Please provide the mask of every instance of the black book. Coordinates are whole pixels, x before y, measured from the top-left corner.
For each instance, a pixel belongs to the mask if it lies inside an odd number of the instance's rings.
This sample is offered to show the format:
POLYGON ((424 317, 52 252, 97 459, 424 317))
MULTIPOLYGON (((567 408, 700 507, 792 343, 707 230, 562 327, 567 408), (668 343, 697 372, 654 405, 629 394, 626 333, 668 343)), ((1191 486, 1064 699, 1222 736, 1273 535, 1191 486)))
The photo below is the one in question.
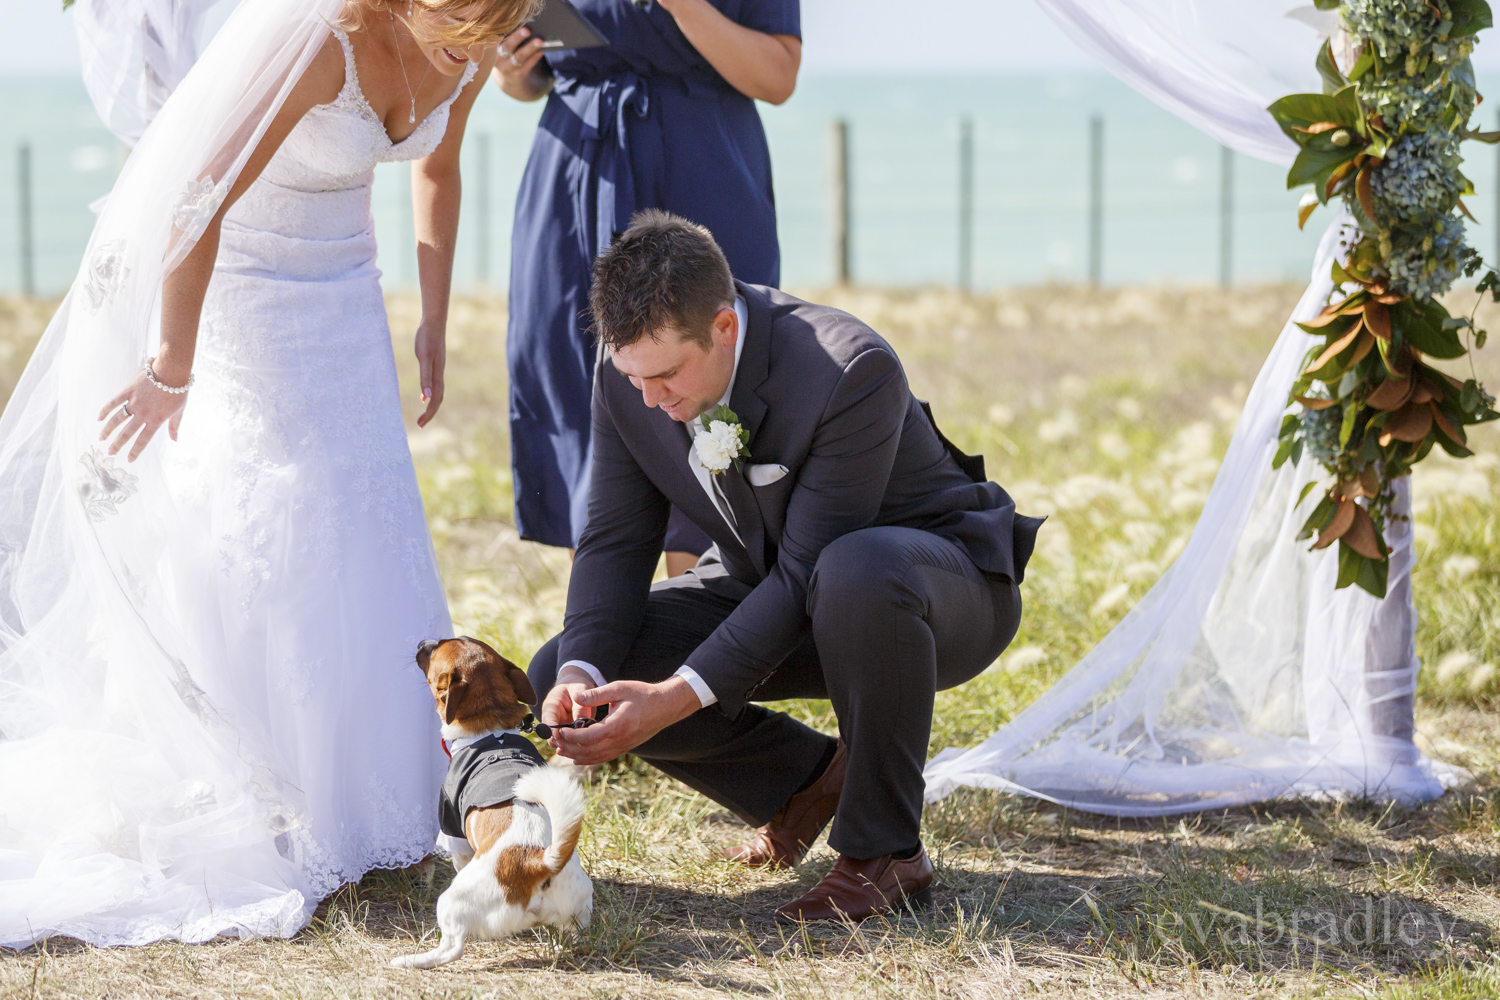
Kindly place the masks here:
POLYGON ((535 37, 544 39, 542 49, 547 50, 574 49, 607 46, 608 42, 578 11, 568 0, 546 0, 538 14, 526 23, 535 37))

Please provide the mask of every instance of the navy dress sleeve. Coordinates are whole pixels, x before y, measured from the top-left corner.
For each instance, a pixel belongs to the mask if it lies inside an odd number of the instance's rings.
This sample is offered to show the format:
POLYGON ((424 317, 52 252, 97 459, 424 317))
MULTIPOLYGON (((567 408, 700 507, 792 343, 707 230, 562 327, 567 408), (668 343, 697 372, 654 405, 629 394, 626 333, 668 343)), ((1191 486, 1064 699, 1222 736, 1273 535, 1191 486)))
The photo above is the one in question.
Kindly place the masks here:
POLYGON ((738 3, 726 3, 719 7, 722 12, 742 26, 769 34, 789 35, 800 39, 800 3, 796 0, 742 0, 738 3))

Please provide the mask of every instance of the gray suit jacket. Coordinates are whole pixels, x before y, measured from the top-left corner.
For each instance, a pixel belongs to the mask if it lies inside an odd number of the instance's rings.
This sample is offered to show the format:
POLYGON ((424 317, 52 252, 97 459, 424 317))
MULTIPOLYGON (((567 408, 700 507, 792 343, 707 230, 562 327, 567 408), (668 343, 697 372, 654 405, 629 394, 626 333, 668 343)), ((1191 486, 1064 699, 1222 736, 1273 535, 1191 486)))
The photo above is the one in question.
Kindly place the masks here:
POLYGON ((971 478, 910 389, 895 351, 877 334, 854 316, 761 286, 737 284, 748 306, 748 329, 729 405, 749 433, 749 462, 784 464, 790 474, 768 486, 754 487, 733 467, 720 476, 744 544, 740 544, 687 465, 690 432, 659 409, 645 407, 640 393, 604 358, 596 375, 593 397, 593 465, 588 517, 572 569, 559 661, 584 660, 613 680, 635 637, 664 540, 670 504, 674 504, 713 540, 719 551, 725 575, 721 582, 744 600, 687 661, 715 693, 724 712, 735 717, 753 691, 812 631, 806 607, 810 579, 822 548, 843 534, 873 526, 901 526, 930 531, 962 546, 981 570, 1020 582, 1041 520, 1017 514, 1010 496, 997 484, 971 478))

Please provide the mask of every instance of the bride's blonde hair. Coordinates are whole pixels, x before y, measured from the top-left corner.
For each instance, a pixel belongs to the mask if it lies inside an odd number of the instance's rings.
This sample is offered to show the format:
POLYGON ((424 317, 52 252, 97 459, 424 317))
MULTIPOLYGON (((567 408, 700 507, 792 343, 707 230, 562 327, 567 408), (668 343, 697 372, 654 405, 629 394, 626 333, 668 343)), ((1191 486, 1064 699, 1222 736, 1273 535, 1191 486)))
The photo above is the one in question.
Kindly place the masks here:
POLYGON ((364 0, 347 4, 340 22, 345 30, 364 27, 365 14, 390 9, 399 14, 414 13, 417 6, 427 13, 444 16, 453 22, 449 28, 435 28, 426 18, 410 17, 403 18, 415 38, 424 44, 460 47, 497 43, 536 14, 541 6, 540 0, 364 0))

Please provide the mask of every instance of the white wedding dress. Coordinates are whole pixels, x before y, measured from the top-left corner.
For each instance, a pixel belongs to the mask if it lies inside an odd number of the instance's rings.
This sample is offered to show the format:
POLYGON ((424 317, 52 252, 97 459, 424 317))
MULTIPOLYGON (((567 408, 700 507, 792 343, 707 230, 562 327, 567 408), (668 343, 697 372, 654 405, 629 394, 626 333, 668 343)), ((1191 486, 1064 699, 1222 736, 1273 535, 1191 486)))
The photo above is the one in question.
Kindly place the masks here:
MULTIPOLYGON (((437 793, 445 768, 431 699, 412 656, 420 640, 452 633, 403 425, 391 341, 379 283, 370 201, 374 165, 428 155, 445 134, 451 98, 394 146, 360 90, 347 38, 341 34, 347 77, 337 100, 309 112, 223 223, 218 262, 203 311, 193 388, 176 444, 161 433, 134 467, 84 443, 56 463, 78 501, 34 512, 10 496, 0 507, 0 827, 0 945, 18 947, 58 933, 109 946, 232 935, 288 935, 305 926, 320 898, 373 868, 410 865, 434 850, 437 793)), ((60 411, 97 409, 101 398, 70 407, 71 388, 69 342, 53 347, 51 329, 17 397, 55 394, 60 411)), ((105 243, 59 312, 104 308, 122 285, 105 243)), ((16 464, 60 440, 86 441, 87 421, 59 425, 28 452, 28 421, 8 413, 0 434, 6 460, 16 464)))

